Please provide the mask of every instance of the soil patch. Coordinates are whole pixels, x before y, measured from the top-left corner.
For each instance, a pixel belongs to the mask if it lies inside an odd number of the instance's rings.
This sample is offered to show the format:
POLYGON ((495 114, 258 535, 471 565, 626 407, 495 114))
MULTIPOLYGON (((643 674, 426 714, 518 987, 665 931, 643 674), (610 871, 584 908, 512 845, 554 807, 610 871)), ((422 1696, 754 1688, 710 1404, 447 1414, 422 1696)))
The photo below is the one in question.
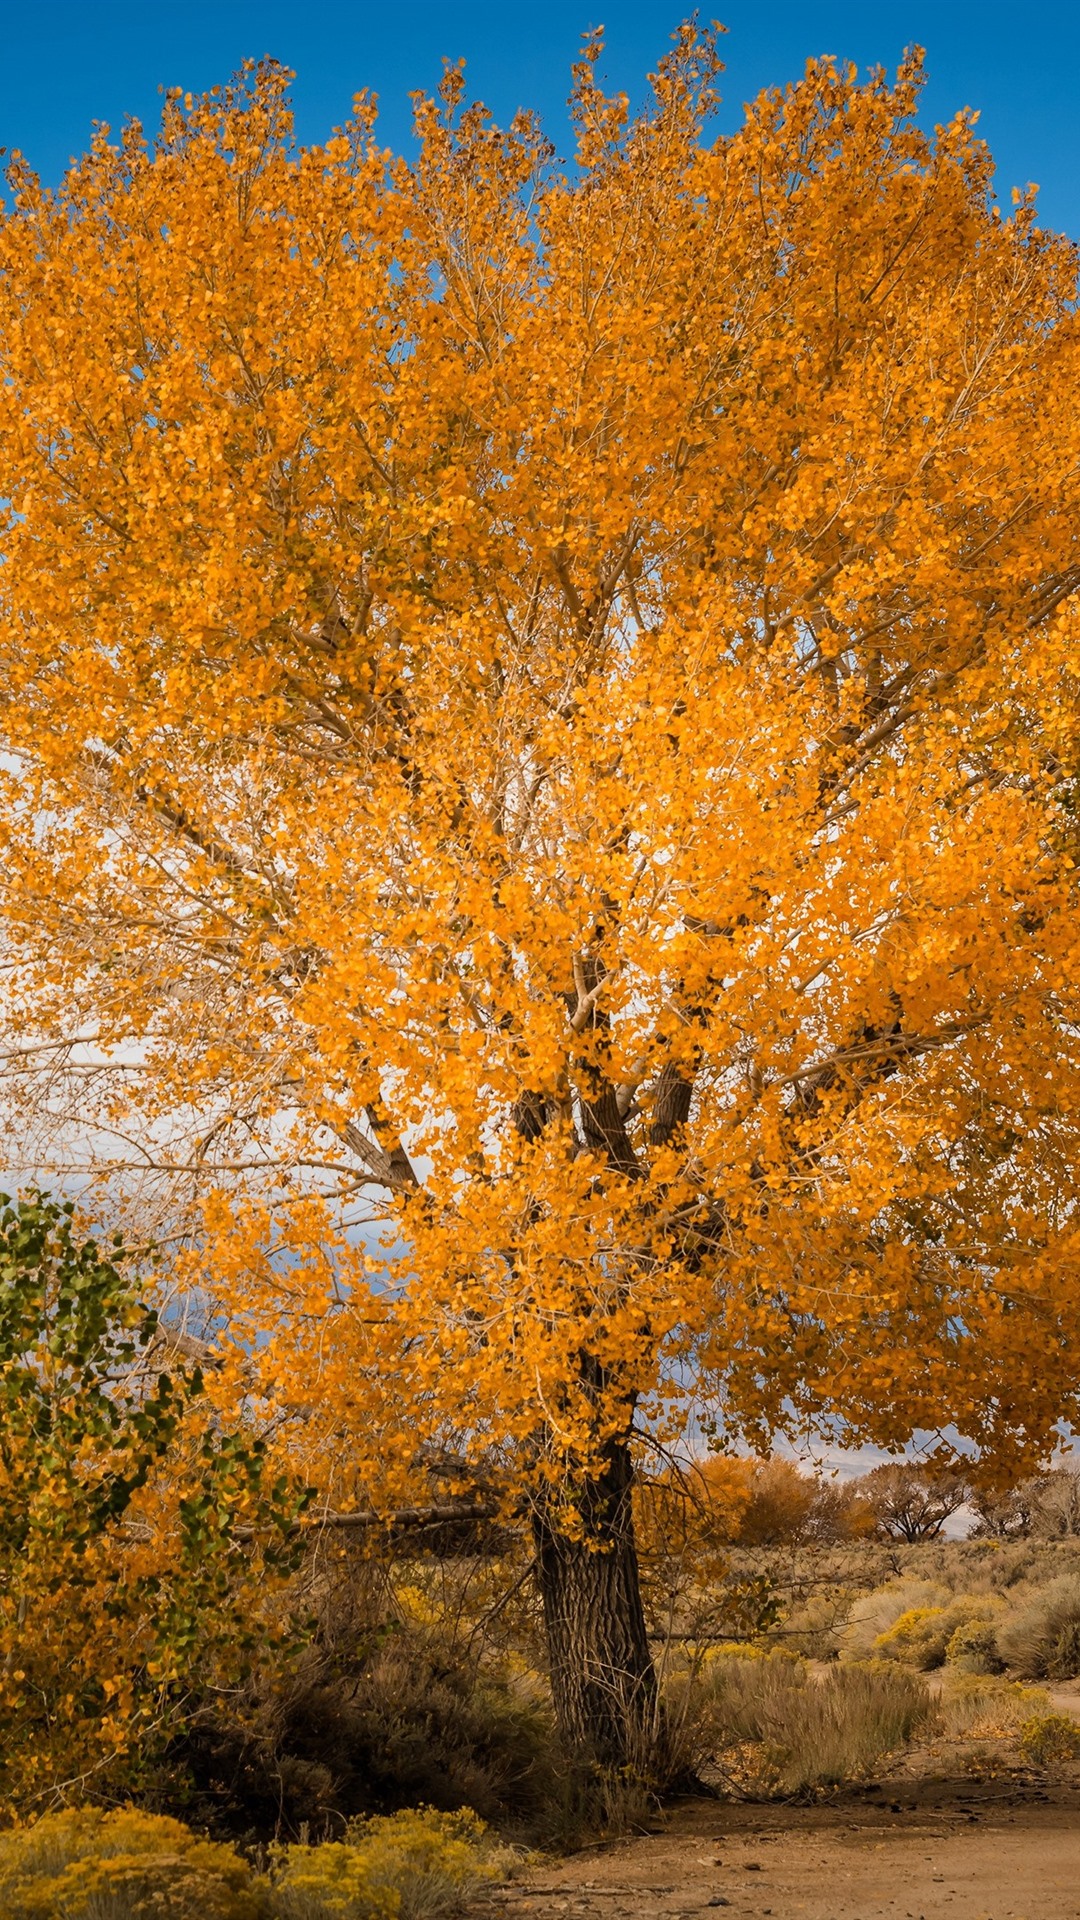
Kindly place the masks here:
POLYGON ((584 1920, 703 1920, 716 1913, 733 1920, 1076 1920, 1080 1917, 1080 1788, 1040 1788, 1002 1782, 930 1781, 863 1792, 822 1806, 735 1806, 692 1800, 673 1809, 663 1830, 583 1852, 501 1893, 499 1903, 508 1920, 569 1916, 584 1920))

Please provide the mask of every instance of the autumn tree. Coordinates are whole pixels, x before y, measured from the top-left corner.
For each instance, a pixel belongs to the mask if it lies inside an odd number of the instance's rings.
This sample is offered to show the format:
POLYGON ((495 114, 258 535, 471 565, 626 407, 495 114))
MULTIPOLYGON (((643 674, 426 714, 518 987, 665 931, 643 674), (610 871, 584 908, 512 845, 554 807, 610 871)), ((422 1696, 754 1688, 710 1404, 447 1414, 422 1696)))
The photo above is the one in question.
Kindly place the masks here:
POLYGON ((335 1498, 395 1505, 442 1461, 531 1526, 558 1713, 573 1748, 621 1764, 651 1737, 656 1690, 639 1593, 630 1500, 636 1450, 672 1440, 690 1399, 751 1448, 837 1417, 851 1441, 893 1444, 953 1421, 978 1451, 1033 1458, 1077 1399, 1076 1004, 1078 349, 1073 248, 1040 230, 1028 199, 1002 218, 969 114, 926 136, 915 123, 920 63, 863 80, 825 59, 714 138, 715 47, 684 28, 639 119, 601 91, 591 42, 574 76, 575 163, 561 171, 528 115, 499 131, 450 68, 436 100, 418 97, 415 161, 379 149, 370 100, 322 148, 293 145, 283 72, 269 64, 199 101, 169 96, 159 137, 105 131, 54 193, 15 159, 0 240, 0 427, 6 508, 0 590, 6 1057, 13 1154, 98 1176, 121 1202, 190 1237, 176 1259, 222 1345, 214 1392, 245 1396, 335 1498))
POLYGON ((747 1463, 746 1500, 735 1536, 740 1545, 752 1546, 796 1546, 827 1545, 864 1536, 873 1530, 873 1515, 859 1482, 840 1483, 801 1471, 792 1461, 776 1456, 747 1463))
POLYGON ((858 1489, 871 1512, 879 1532, 886 1537, 911 1543, 939 1537, 947 1520, 963 1506, 969 1497, 969 1483, 963 1472, 951 1467, 913 1461, 884 1462, 858 1481, 858 1489))
POLYGON ((748 1463, 747 1505, 741 1517, 738 1536, 741 1543, 754 1546, 767 1546, 792 1544, 804 1536, 809 1527, 815 1499, 815 1484, 800 1472, 793 1462, 777 1457, 748 1463))
POLYGON ((1080 1537, 1080 1469, 1074 1464, 1065 1463, 1023 1478, 1008 1487, 986 1487, 972 1490, 971 1505, 975 1518, 974 1533, 977 1537, 1050 1539, 1080 1537))

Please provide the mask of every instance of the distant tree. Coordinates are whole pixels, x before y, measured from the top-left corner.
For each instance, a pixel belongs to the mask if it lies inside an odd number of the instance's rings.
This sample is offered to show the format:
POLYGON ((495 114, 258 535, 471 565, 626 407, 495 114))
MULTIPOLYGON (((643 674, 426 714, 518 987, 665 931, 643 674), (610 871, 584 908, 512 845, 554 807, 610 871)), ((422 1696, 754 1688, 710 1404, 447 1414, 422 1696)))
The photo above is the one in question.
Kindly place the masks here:
POLYGON ((970 1498, 975 1520, 972 1531, 975 1537, 1004 1539, 1025 1538, 1031 1534, 1040 1496, 1042 1475, 1027 1476, 1011 1487, 974 1489, 970 1498))
POLYGON ((808 1541, 822 1545, 838 1545, 848 1541, 866 1538, 873 1533, 876 1523, 873 1511, 858 1482, 854 1480, 841 1482, 819 1477, 815 1483, 815 1495, 807 1532, 808 1541))
POLYGON ((747 1473, 747 1496, 736 1536, 739 1544, 749 1546, 800 1546, 834 1544, 866 1535, 873 1529, 874 1518, 856 1482, 838 1483, 820 1475, 803 1472, 792 1460, 772 1456, 743 1463, 747 1473))
POLYGON ((805 1539, 810 1530, 817 1489, 815 1481, 801 1472, 793 1462, 778 1456, 751 1462, 748 1479, 748 1500, 740 1520, 737 1537, 740 1544, 751 1546, 773 1546, 795 1544, 805 1539))
POLYGON ((981 1537, 1053 1539, 1080 1537, 1080 1467, 1068 1465, 1024 1478, 1010 1489, 974 1490, 970 1501, 976 1516, 975 1533, 981 1537))
POLYGON ((969 1498, 969 1486, 965 1477, 957 1471, 917 1463, 896 1462, 882 1464, 855 1483, 874 1518, 876 1529, 887 1538, 913 1542, 937 1538, 946 1522, 969 1498))
POLYGON ((807 1474, 792 1460, 778 1456, 754 1458, 712 1454, 660 1478, 641 1481, 642 1513, 654 1541, 660 1527, 672 1543, 683 1542, 687 1550, 720 1554, 734 1546, 763 1547, 834 1543, 864 1536, 874 1528, 874 1517, 856 1482, 838 1483, 818 1474, 807 1474))

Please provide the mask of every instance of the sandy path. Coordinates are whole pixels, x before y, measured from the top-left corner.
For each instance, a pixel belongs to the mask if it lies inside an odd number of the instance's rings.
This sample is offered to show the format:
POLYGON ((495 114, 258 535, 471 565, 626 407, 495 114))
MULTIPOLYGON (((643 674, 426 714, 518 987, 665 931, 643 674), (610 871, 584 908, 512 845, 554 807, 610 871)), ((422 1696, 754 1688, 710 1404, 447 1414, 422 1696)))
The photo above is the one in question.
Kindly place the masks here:
POLYGON ((1062 1683, 1044 1683, 1054 1710, 1067 1713, 1080 1718, 1080 1679, 1062 1683))
POLYGON ((953 1920, 1080 1920, 1080 1794, 1020 1795, 953 1786, 950 1804, 913 1806, 852 1804, 827 1808, 720 1808, 708 1802, 682 1807, 668 1831, 581 1854, 501 1895, 506 1920, 572 1915, 584 1920, 704 1920, 715 1911, 732 1920, 953 1920))

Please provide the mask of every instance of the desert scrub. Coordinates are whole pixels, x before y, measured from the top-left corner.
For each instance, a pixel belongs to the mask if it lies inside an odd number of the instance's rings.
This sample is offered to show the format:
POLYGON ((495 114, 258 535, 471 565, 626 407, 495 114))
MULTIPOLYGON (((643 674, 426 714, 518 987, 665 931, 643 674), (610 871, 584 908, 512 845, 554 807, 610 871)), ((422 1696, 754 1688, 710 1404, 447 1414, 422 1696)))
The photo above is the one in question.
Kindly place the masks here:
POLYGON ((292 1846, 277 1854, 274 1888, 274 1914, 282 1920, 397 1920, 401 1910, 397 1891, 392 1884, 374 1877, 360 1849, 346 1843, 325 1842, 312 1847, 292 1846))
POLYGON ((273 1876, 274 1920, 437 1920, 460 1912, 484 1886, 505 1878, 521 1856, 498 1843, 476 1816, 467 1810, 452 1814, 422 1808, 352 1823, 343 1842, 310 1847, 294 1846, 276 1849, 273 1876))
POLYGON ((939 1584, 922 1580, 900 1580, 887 1583, 858 1598, 855 1602, 840 1636, 840 1653, 845 1660, 863 1661, 876 1658, 879 1642, 902 1617, 912 1612, 949 1607, 953 1597, 949 1589, 939 1584))
POLYGON ((960 1624, 951 1635, 945 1651, 946 1666, 955 1673, 975 1676, 999 1675, 1004 1665, 997 1643, 997 1631, 1000 1621, 1000 1609, 997 1615, 989 1613, 974 1615, 960 1624))
POLYGON ((30 1827, 0 1836, 0 1911, 6 1920, 446 1920, 466 1906, 482 1887, 509 1875, 522 1855, 499 1844, 475 1815, 420 1809, 352 1824, 342 1843, 275 1848, 270 1881, 258 1875, 231 1847, 203 1840, 176 1821, 127 1810, 111 1813, 83 1810, 48 1816, 30 1827))
POLYGON ((985 1627, 990 1618, 986 1603, 966 1595, 945 1605, 909 1608, 885 1631, 878 1635, 874 1643, 874 1652, 878 1657, 903 1661, 923 1671, 930 1671, 944 1665, 953 1637, 978 1621, 985 1627))
POLYGON ((1026 1677, 1056 1679, 1072 1678, 1080 1673, 1080 1574, 1062 1575, 1034 1592, 1003 1622, 998 1634, 999 1651, 1007 1665, 1026 1677))
POLYGON ((809 1659, 828 1661, 838 1657, 842 1649, 845 1629, 853 1599, 850 1589, 834 1593, 812 1595, 793 1607, 774 1631, 774 1639, 784 1648, 809 1659))
POLYGON ((1026 1763, 1043 1771, 1051 1772, 1068 1767, 1080 1758, 1080 1727, 1070 1716, 1053 1712, 1042 1712, 1031 1715, 1021 1726, 1019 1740, 1020 1756, 1026 1763))
POLYGON ((1049 1698, 1041 1688, 1022 1685, 995 1677, 958 1674, 948 1679, 937 1707, 938 1729, 947 1737, 987 1740, 1015 1737, 1032 1715, 1049 1709, 1049 1698))
POLYGON ((868 1776, 885 1755, 904 1745, 932 1716, 933 1708, 927 1689, 916 1675, 899 1666, 880 1663, 831 1667, 824 1675, 813 1676, 803 1660, 777 1653, 754 1657, 741 1653, 717 1657, 682 1682, 692 1695, 682 1711, 683 1740, 692 1761, 702 1773, 714 1769, 740 1793, 792 1794, 836 1785, 868 1776))
POLYGON ((271 1912, 267 1885, 231 1847, 203 1840, 175 1820, 126 1809, 109 1812, 85 1809, 48 1815, 33 1825, 0 1835, 0 1909, 7 1920, 267 1920, 271 1912))
POLYGON ((172 1754, 219 1831, 296 1836, 305 1826, 311 1839, 340 1839, 347 1819, 428 1805, 450 1813, 463 1806, 520 1834, 543 1832, 559 1793, 558 1758, 550 1705, 539 1677, 504 1660, 474 1657, 447 1637, 420 1637, 410 1629, 394 1630, 382 1639, 362 1621, 358 1647, 302 1647, 291 1669, 269 1670, 238 1699, 207 1703, 172 1754))

